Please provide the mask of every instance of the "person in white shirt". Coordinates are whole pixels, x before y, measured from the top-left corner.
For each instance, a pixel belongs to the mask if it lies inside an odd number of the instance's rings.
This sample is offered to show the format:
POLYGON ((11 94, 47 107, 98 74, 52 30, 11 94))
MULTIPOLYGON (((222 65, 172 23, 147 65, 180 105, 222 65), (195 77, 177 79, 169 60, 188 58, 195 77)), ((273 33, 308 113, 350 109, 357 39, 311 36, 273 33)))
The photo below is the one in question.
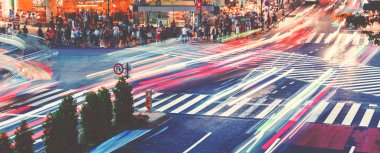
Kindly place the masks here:
POLYGON ((186 43, 187 41, 187 31, 188 33, 187 25, 185 25, 182 29, 182 43, 186 43))

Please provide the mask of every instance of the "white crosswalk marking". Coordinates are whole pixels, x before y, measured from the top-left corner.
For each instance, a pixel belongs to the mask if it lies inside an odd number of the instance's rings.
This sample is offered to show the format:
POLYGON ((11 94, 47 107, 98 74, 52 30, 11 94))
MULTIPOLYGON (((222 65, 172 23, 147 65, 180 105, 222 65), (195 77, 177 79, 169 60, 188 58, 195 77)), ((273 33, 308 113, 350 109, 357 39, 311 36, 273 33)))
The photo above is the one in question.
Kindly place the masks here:
POLYGON ((369 39, 367 35, 363 34, 364 36, 364 43, 362 44, 366 45, 369 45, 369 39))
POLYGON ((375 109, 367 109, 359 125, 360 126, 364 127, 368 127, 373 115, 375 111, 375 109))
POLYGON ((334 35, 337 35, 335 33, 330 33, 325 40, 324 44, 325 43, 326 44, 331 43, 329 42, 333 39, 334 35))
MULTIPOLYGON (((63 96, 64 96, 65 93, 59 93, 61 94, 57 94, 53 96, 50 96, 39 101, 34 102, 28 105, 33 106, 37 106, 41 104, 45 103, 51 100, 53 100, 57 98, 59 98, 63 96)), ((60 91, 63 89, 59 90, 60 91)))
MULTIPOLYGON (((153 108, 158 105, 166 101, 171 98, 176 96, 176 94, 175 94, 173 95, 172 95, 163 99, 160 100, 156 102, 152 102, 152 108, 153 108)), ((146 108, 145 107, 141 107, 141 108, 137 110, 140 112, 141 112, 145 110, 146 108)))
POLYGON ((266 114, 267 115, 280 104, 283 100, 281 99, 276 99, 267 107, 259 114, 254 118, 260 119, 265 118, 266 114))
POLYGON ((332 124, 342 109, 344 107, 345 103, 337 103, 326 119, 324 122, 326 124, 332 124))
POLYGON ((377 126, 377 128, 380 128, 380 119, 377 126))
POLYGON ((321 101, 313 111, 312 115, 308 120, 308 122, 314 122, 318 119, 320 115, 325 109, 328 105, 329 103, 325 101, 322 101, 322 103, 321 101))
POLYGON ((320 34, 314 43, 320 43, 325 34, 326 33, 320 33, 320 34))
POLYGON ((339 34, 336 40, 334 41, 334 45, 336 45, 340 44, 341 40, 342 40, 343 34, 339 34))
POLYGON ((258 100, 255 104, 251 106, 238 116, 239 117, 246 118, 248 116, 255 110, 264 103, 267 99, 266 98, 262 98, 258 100))
POLYGON ((219 104, 212 109, 205 113, 204 115, 213 115, 224 107, 230 102, 235 99, 237 98, 233 97, 229 97, 227 100, 219 104))
POLYGON ((180 106, 171 112, 172 113, 179 113, 191 106, 195 104, 206 97, 208 96, 206 95, 201 95, 197 96, 197 97, 193 99, 181 106, 180 106))
POLYGON ((246 98, 242 100, 226 111, 221 114, 220 116, 229 116, 235 112, 243 106, 252 99, 250 98, 246 98))
POLYGON ((352 40, 355 34, 345 34, 343 39, 343 43, 344 45, 348 45, 352 40))
MULTIPOLYGON (((144 98, 139 101, 135 103, 134 102, 134 107, 137 107, 142 104, 146 102, 146 99, 144 98)), ((152 98, 153 99, 163 94, 164 93, 153 93, 152 98)))
POLYGON ((171 102, 170 102, 163 106, 155 110, 161 112, 162 112, 170 108, 184 100, 193 95, 189 94, 186 94, 178 98, 171 102))
POLYGON ((45 97, 52 94, 62 91, 64 89, 55 89, 51 91, 45 93, 31 98, 23 102, 24 103, 28 103, 34 101, 43 97, 45 97))
POLYGON ((342 123, 342 125, 351 125, 351 124, 359 109, 361 105, 360 103, 354 103, 351 107, 349 111, 344 119, 342 123))
POLYGON ((352 45, 357 45, 355 46, 359 45, 361 37, 359 36, 361 35, 357 35, 353 38, 352 45))
POLYGON ((314 34, 313 32, 305 42, 306 43, 310 43, 312 41, 316 34, 316 32, 314 32, 314 34))

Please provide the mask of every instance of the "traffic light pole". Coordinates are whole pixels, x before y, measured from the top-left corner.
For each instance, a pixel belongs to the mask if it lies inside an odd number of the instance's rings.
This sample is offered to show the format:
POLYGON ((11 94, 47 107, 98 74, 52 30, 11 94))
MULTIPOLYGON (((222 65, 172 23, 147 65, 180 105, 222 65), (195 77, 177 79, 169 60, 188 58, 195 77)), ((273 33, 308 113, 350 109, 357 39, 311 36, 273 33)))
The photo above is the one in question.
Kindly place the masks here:
MULTIPOLYGON (((201 6, 200 7, 198 11, 198 15, 197 26, 196 25, 197 29, 196 27, 197 38, 199 41, 199 28, 201 27, 202 13, 202 9, 203 3, 202 5, 202 0, 197 0, 197 3, 201 3, 201 6)), ((196 9, 198 9, 197 7, 199 6, 196 6, 196 9)))

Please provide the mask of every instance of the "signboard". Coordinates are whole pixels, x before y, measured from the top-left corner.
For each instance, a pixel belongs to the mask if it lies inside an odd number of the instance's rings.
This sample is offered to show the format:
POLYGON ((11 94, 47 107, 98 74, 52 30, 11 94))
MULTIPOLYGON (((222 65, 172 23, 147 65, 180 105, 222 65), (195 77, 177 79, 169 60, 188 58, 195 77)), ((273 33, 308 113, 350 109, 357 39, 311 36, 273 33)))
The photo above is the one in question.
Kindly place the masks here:
POLYGON ((38 6, 46 6, 46 0, 33 0, 32 3, 33 5, 38 6))
POLYGON ((113 68, 114 73, 118 75, 122 75, 124 71, 123 65, 119 63, 116 63, 113 68))

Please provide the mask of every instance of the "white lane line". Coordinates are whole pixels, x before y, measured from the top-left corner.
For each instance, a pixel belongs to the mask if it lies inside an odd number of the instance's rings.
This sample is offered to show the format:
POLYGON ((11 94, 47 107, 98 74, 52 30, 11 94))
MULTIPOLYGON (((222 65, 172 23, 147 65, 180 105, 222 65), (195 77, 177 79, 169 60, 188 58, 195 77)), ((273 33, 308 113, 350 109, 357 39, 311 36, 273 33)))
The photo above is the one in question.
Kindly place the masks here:
POLYGON ((373 115, 375 111, 375 109, 367 109, 359 125, 360 126, 364 127, 368 127, 373 115))
POLYGON ((226 111, 221 114, 221 116, 229 116, 235 112, 243 106, 252 99, 250 98, 246 98, 236 104, 232 107, 230 108, 226 111))
MULTIPOLYGON (((173 97, 177 96, 177 94, 174 94, 174 95, 167 97, 156 102, 152 102, 152 108, 156 105, 158 105, 168 100, 173 97)), ((143 107, 141 108, 137 111, 142 111, 147 108, 143 107)))
POLYGON ((377 126, 377 128, 380 128, 380 119, 377 126))
POLYGON ((186 150, 182 153, 188 153, 190 151, 203 141, 213 133, 211 132, 208 133, 199 140, 186 150))
POLYGON ((263 118, 267 115, 280 104, 283 100, 281 99, 276 99, 267 107, 259 114, 254 118, 261 119, 263 118))
POLYGON ((351 124, 359 109, 361 105, 360 103, 354 103, 351 107, 349 111, 344 119, 342 123, 342 125, 351 125, 351 124))
POLYGON ((190 101, 181 106, 180 106, 171 112, 169 113, 179 113, 191 106, 198 102, 208 96, 206 95, 200 95, 190 101))
POLYGON ((351 146, 349 153, 354 153, 354 151, 356 147, 355 146, 351 146))
MULTIPOLYGON (((142 104, 146 102, 146 98, 144 98, 139 101, 135 103, 134 102, 134 106, 135 108, 142 104)), ((164 93, 155 93, 152 95, 152 99, 153 99, 163 94, 164 93)))
POLYGON ((319 117, 324 110, 325 110, 329 103, 325 101, 323 101, 318 104, 320 105, 316 105, 318 106, 313 110, 313 112, 312 116, 308 119, 308 122, 315 122, 319 117))
POLYGON ((224 107, 230 102, 234 99, 236 99, 236 97, 229 97, 227 100, 217 105, 217 106, 210 110, 205 113, 204 115, 213 115, 224 107))
POLYGON ((326 119, 324 122, 326 124, 332 124, 337 117, 340 112, 344 106, 346 104, 344 103, 337 103, 326 119))
POLYGON ((191 94, 186 94, 178 98, 171 102, 170 102, 163 106, 155 110, 161 112, 162 112, 170 108, 184 100, 193 95, 191 94))
POLYGON ((265 98, 262 98, 258 100, 257 103, 256 103, 248 108, 248 109, 239 115, 238 117, 240 117, 244 118, 251 114, 254 110, 255 110, 268 99, 265 98))
POLYGON ((314 32, 314 34, 313 32, 305 42, 306 43, 310 43, 312 41, 316 34, 316 32, 314 32))

